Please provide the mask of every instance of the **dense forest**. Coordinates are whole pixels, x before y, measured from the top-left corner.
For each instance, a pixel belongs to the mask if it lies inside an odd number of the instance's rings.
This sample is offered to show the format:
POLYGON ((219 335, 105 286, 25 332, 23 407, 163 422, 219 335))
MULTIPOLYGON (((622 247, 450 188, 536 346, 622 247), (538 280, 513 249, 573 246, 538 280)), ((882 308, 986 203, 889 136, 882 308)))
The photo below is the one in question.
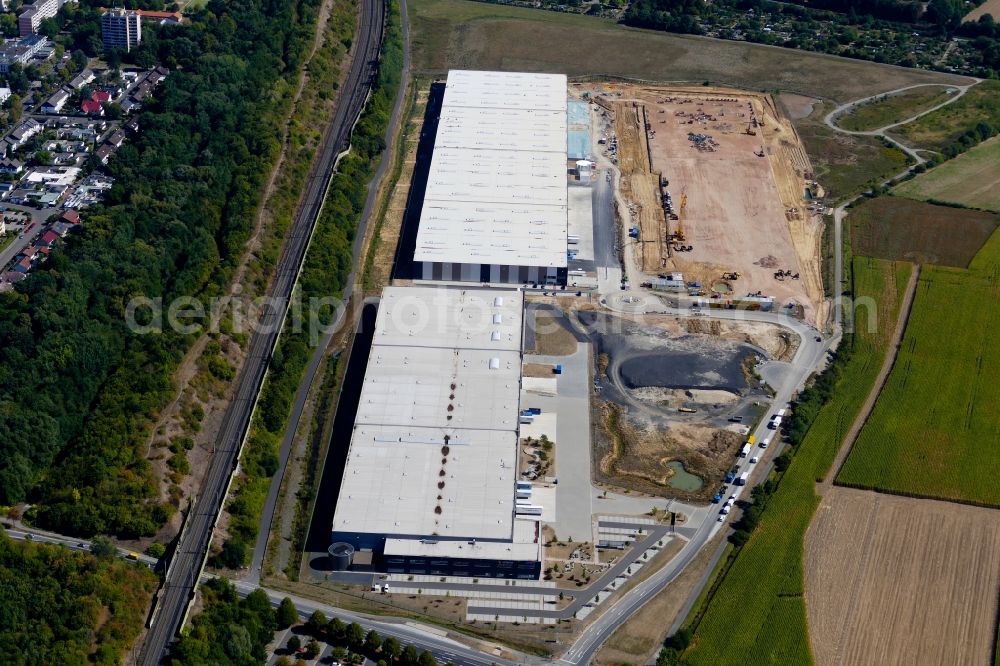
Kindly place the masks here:
POLYGON ((174 646, 170 655, 170 664, 185 665, 241 666, 266 663, 267 657, 264 648, 272 639, 277 626, 275 613, 266 594, 258 589, 241 599, 232 584, 224 579, 213 579, 200 588, 204 601, 203 610, 193 618, 190 628, 174 646))
POLYGON ((113 532, 124 536, 149 535, 170 516, 171 505, 155 501, 156 488, 142 450, 151 418, 171 396, 171 373, 192 339, 170 331, 139 336, 125 325, 129 300, 139 296, 169 300, 185 294, 207 298, 222 291, 247 239, 265 175, 277 157, 280 122, 289 100, 282 78, 297 71, 309 40, 318 0, 270 0, 260 3, 211 1, 183 26, 163 26, 141 45, 174 70, 140 115, 141 137, 120 149, 108 168, 116 181, 103 204, 87 210, 83 233, 14 291, 0 295, 0 503, 9 504, 30 498, 36 503, 34 519, 63 533, 113 532))
POLYGON ((14 541, 0 532, 0 663, 47 666, 53 664, 117 664, 142 629, 150 601, 157 585, 157 577, 144 565, 124 561, 111 554, 96 556, 90 553, 74 552, 59 546, 14 541))

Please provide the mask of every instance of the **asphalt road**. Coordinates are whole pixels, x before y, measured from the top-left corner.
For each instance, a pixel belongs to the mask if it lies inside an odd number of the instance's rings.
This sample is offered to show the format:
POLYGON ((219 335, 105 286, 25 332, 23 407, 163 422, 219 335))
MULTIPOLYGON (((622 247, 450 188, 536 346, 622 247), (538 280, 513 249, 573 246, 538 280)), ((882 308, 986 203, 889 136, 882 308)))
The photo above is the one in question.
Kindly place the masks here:
MULTIPOLYGON (((342 327, 347 317, 345 311, 339 311, 335 321, 329 326, 314 350, 307 368, 298 388, 280 449, 278 470, 273 476, 259 524, 258 533, 247 581, 258 582, 260 578, 278 495, 291 450, 291 445, 298 427, 313 380, 332 338, 342 327)), ((359 221, 352 250, 352 267, 341 297, 343 303, 348 303, 354 294, 359 266, 364 266, 364 259, 361 255, 368 227, 374 208, 379 185, 392 161, 388 148, 383 153, 378 167, 369 184, 367 200, 359 221)), ((401 119, 405 101, 404 94, 410 68, 410 49, 408 15, 405 0, 399 0, 400 15, 404 47, 403 69, 393 111, 385 133, 385 142, 388 147, 401 119)))
POLYGON ((206 559, 214 528, 238 462, 239 456, 262 383, 281 328, 282 321, 339 154, 346 148, 354 124, 368 96, 373 69, 381 45, 385 6, 381 0, 365 0, 361 10, 361 31, 344 90, 351 91, 350 97, 337 106, 329 132, 321 145, 319 157, 310 174, 302 204, 288 233, 269 295, 269 302, 263 311, 250 341, 246 361, 237 379, 234 397, 225 415, 201 492, 188 516, 157 600, 139 662, 145 666, 158 665, 165 655, 170 642, 182 626, 206 559))
MULTIPOLYGON (((29 234, 14 239, 9 246, 0 251, 0 269, 5 269, 22 250, 33 242, 50 227, 44 223, 50 216, 59 210, 55 208, 46 208, 41 210, 26 206, 4 203, 1 207, 13 211, 26 212, 30 214, 32 223, 36 225, 29 234)), ((12 229, 7 233, 14 233, 12 229)))

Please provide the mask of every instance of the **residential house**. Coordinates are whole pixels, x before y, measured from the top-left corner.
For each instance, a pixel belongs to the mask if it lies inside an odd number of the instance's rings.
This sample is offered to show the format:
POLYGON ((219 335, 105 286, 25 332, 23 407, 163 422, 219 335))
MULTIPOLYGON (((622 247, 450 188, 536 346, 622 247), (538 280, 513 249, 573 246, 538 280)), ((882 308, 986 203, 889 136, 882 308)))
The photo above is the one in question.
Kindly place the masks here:
POLYGON ((0 173, 9 174, 18 174, 24 169, 24 165, 21 161, 13 159, 4 159, 0 161, 0 173))
POLYGON ((112 93, 108 91, 103 89, 99 89, 92 92, 91 99, 100 103, 104 103, 110 101, 112 97, 112 93))
POLYGON ((74 90, 78 90, 95 80, 95 74, 91 69, 85 68, 82 72, 72 79, 69 84, 74 90))
POLYGON ((8 135, 8 141, 12 149, 17 150, 27 143, 32 137, 42 131, 43 125, 31 118, 25 120, 8 135))
POLYGON ((66 236, 69 232, 74 230, 78 225, 73 224, 63 221, 58 221, 51 226, 53 232, 54 232, 62 238, 66 236))
POLYGON ((115 148, 118 148, 123 142, 125 138, 124 130, 118 129, 107 138, 106 142, 110 144, 115 148))
POLYGON ((67 209, 62 215, 60 219, 71 224, 80 224, 81 220, 79 212, 73 209, 67 209))
POLYGON ((12 271, 24 274, 28 273, 31 269, 33 264, 31 259, 24 257, 13 265, 12 271))
POLYGON ((41 112, 47 114, 59 114, 70 97, 71 92, 65 89, 60 89, 50 96, 46 102, 41 107, 41 112))
POLYGON ((103 106, 100 102, 92 100, 85 100, 81 102, 80 108, 82 113, 89 115, 104 116, 104 111, 103 106))
POLYGON ((103 144, 95 150, 95 154, 102 164, 106 165, 111 154, 112 154, 113 150, 112 146, 107 144, 103 144))
POLYGON ((8 87, 0 87, 0 104, 4 103, 10 98, 12 94, 12 90, 8 87))

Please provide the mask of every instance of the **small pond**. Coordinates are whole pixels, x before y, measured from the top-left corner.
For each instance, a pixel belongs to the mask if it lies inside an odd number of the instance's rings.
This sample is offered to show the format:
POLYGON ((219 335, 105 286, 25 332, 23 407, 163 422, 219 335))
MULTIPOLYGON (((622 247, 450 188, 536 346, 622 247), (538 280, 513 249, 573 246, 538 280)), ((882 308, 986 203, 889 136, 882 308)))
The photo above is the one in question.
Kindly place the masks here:
POLYGON ((667 485, 676 489, 691 492, 698 491, 703 485, 703 480, 699 477, 688 472, 680 461, 672 461, 666 464, 674 473, 668 481, 667 485))

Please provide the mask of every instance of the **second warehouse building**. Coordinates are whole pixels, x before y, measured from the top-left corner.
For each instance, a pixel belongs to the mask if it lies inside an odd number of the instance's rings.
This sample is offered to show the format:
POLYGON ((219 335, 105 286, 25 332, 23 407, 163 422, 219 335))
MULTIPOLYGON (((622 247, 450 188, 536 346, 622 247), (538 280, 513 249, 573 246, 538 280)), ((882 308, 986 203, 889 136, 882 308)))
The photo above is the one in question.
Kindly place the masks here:
POLYGON ((387 287, 383 293, 332 527, 333 548, 372 551, 378 569, 392 573, 403 573, 536 579, 540 576, 541 546, 539 516, 522 515, 525 507, 516 500, 523 294, 513 289, 472 289, 429 287, 387 287))

